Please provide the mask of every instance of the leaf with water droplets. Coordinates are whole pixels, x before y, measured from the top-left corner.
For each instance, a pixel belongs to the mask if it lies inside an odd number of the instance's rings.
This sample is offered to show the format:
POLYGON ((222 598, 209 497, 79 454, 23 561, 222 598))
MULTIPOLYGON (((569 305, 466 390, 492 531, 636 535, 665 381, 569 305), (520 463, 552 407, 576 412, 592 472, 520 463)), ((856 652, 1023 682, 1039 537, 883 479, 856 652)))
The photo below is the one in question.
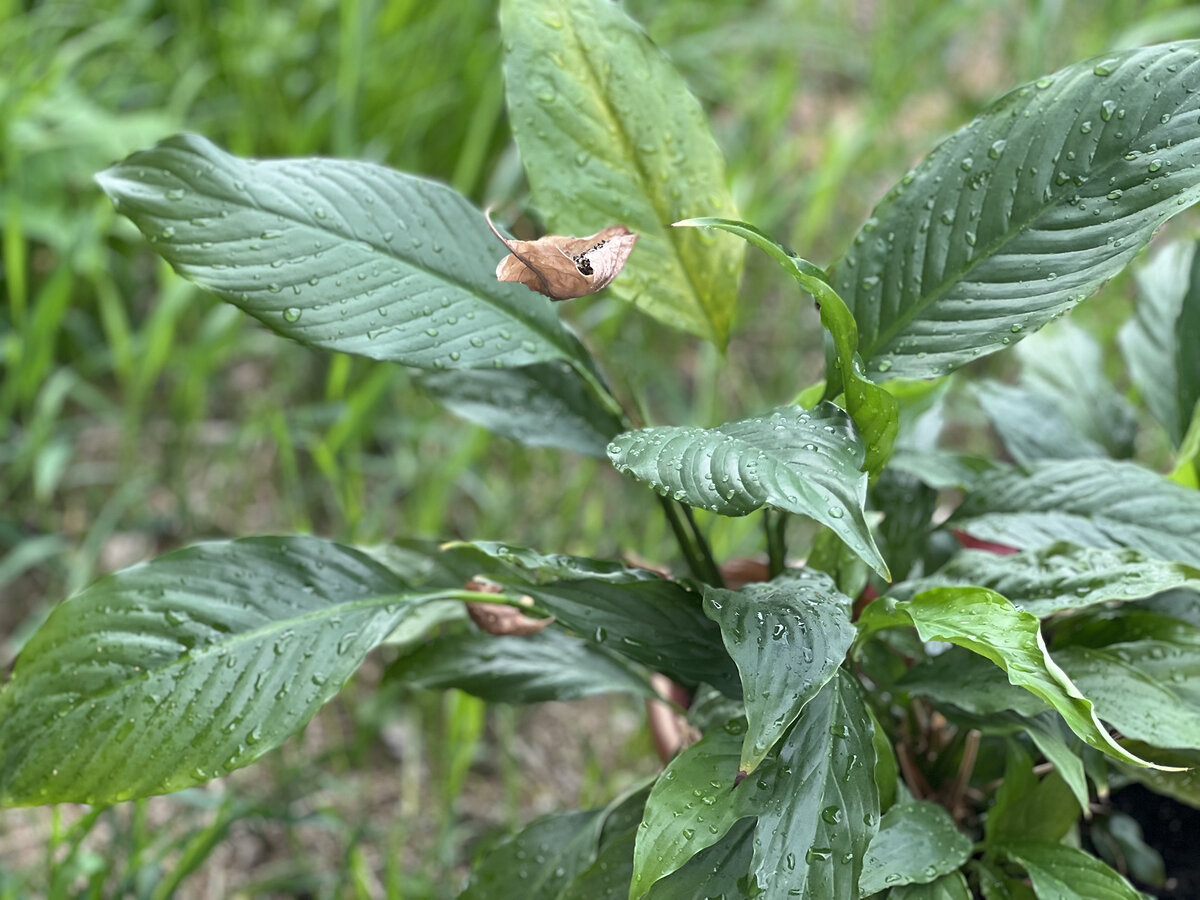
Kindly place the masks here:
POLYGON ((744 249, 736 240, 670 229, 670 222, 696 215, 737 215, 726 182, 723 161, 700 105, 671 63, 618 4, 603 0, 506 0, 500 6, 509 119, 534 200, 555 233, 581 235, 605 223, 622 222, 640 236, 638 247, 610 292, 664 322, 725 346, 732 320, 744 249))
POLYGON ((365 162, 322 159, 254 161, 232 156, 198 135, 176 135, 96 175, 102 188, 151 241, 154 249, 187 278, 243 309, 275 332, 310 345, 425 368, 520 366, 556 359, 583 361, 587 353, 560 323, 549 301, 495 279, 496 244, 483 215, 449 187, 365 162))
POLYGON ((818 571, 806 570, 791 571, 769 583, 750 584, 738 591, 705 588, 705 613, 721 626, 722 638, 741 675, 748 724, 738 770, 744 774, 752 772, 779 741, 812 698, 835 675, 856 635, 849 616, 851 600, 838 592, 831 578, 818 571))
POLYGON ((958 830, 946 809, 936 803, 912 801, 891 808, 881 819, 878 831, 868 847, 859 884, 860 896, 868 896, 888 888, 908 884, 925 884, 956 870, 966 862, 972 851, 972 839, 958 830))
POLYGON ((1200 42, 1179 43, 1121 51, 1103 60, 1104 77, 1097 76, 1095 59, 1070 66, 1048 78, 1017 88, 943 142, 897 184, 874 211, 835 268, 833 285, 853 312, 859 326, 861 354, 873 379, 937 376, 1014 343, 1086 298, 1133 259, 1161 224, 1200 199, 1200 42))
POLYGON ((1091 854, 1077 848, 1058 843, 1034 841, 1010 841, 996 848, 996 853, 1022 866, 1027 872, 1037 897, 1052 897, 1064 900, 1143 900, 1144 896, 1123 877, 1091 854))
POLYGON ((864 512, 868 476, 862 470, 866 451, 848 414, 827 401, 808 411, 800 407, 778 407, 763 415, 706 429, 685 427, 657 427, 622 433, 609 446, 609 457, 616 468, 685 503, 728 516, 743 516, 766 505, 809 517, 830 528, 859 556, 886 580, 888 569, 874 542, 864 512))
POLYGON ((0 804, 23 805, 68 801, 104 804, 182 789, 249 764, 282 743, 336 693, 373 649, 427 596, 357 550, 314 538, 255 538, 198 545, 107 576, 58 606, 23 648, 0 700, 0 804))

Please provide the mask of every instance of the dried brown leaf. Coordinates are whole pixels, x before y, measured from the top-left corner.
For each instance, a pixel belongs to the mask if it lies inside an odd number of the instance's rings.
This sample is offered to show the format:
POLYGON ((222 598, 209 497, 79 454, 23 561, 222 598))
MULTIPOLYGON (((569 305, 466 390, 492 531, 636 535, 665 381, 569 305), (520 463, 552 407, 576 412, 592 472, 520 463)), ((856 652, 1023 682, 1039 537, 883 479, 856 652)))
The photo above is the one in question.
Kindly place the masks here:
MULTIPOLYGON (((494 635, 527 636, 541 631, 554 621, 554 617, 534 618, 527 615, 515 607, 498 603, 466 602, 467 615, 484 632, 494 635)), ((478 575, 466 582, 465 589, 485 593, 503 593, 503 587, 487 579, 483 576, 478 575)), ((518 600, 522 605, 531 606, 534 600, 526 595, 518 600)))
POLYGON ((625 264, 638 237, 623 225, 614 225, 588 237, 546 235, 534 241, 510 240, 501 235, 492 222, 488 210, 485 215, 494 234, 512 251, 497 265, 496 274, 499 281, 520 283, 555 300, 572 299, 597 292, 613 281, 625 264))

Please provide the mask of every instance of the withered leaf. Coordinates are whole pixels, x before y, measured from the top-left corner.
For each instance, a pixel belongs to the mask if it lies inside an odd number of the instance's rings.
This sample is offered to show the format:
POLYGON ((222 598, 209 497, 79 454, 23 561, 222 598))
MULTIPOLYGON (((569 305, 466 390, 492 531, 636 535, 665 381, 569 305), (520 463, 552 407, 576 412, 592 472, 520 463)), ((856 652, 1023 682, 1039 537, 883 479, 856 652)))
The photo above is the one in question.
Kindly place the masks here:
POLYGON ((534 241, 511 240, 504 237, 491 222, 490 211, 484 212, 491 230, 512 252, 498 263, 496 271, 497 279, 503 282, 518 282, 555 300, 566 300, 594 293, 611 283, 624 266, 638 237, 623 225, 614 225, 588 237, 546 235, 534 241))
MULTIPOLYGON (((487 633, 494 635, 526 636, 534 634, 542 630, 554 621, 554 617, 542 618, 532 618, 514 606, 479 602, 466 602, 466 607, 468 615, 478 628, 487 633)), ((503 593, 503 587, 481 576, 477 575, 468 581, 465 586, 468 590, 486 593, 503 593)), ((518 600, 524 605, 532 605, 532 598, 526 596, 518 600)))

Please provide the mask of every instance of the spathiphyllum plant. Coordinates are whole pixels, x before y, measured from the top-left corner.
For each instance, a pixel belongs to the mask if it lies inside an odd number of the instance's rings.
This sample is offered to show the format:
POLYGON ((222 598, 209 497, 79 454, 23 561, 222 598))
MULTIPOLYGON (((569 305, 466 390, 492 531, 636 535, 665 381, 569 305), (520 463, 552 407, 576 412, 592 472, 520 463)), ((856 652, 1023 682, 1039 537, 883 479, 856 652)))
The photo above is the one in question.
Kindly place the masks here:
POLYGON ((577 898, 1134 898, 1163 878, 1153 850, 1107 802, 1112 789, 1136 781, 1176 801, 1200 807, 1192 766, 1200 763, 1200 424, 1200 262, 1193 244, 1163 242, 1137 264, 1136 303, 1118 336, 1132 391, 1177 453, 1169 475, 1132 461, 1138 410, 1107 378, 1098 342, 1067 320, 1038 335, 1134 260, 1164 222, 1200 199, 1200 42, 1137 48, 1073 65, 1007 93, 900 177, 830 269, 815 266, 738 216, 702 108, 664 56, 611 0, 503 0, 502 18, 508 114, 545 238, 519 240, 449 187, 370 163, 326 159, 237 159, 198 135, 176 135, 98 174, 99 185, 174 269, 288 339, 418 369, 421 386, 452 411, 519 442, 599 457, 646 487, 647 515, 664 514, 680 550, 661 572, 542 548, 463 541, 357 548, 310 536, 257 537, 196 545, 106 577, 60 604, 23 648, 0 700, 0 803, 109 803, 179 790, 251 764, 302 727, 383 644, 390 678, 516 704, 616 690, 649 697, 664 675, 687 735, 658 777, 598 808, 540 818, 477 862, 463 897, 577 898), (808 302, 794 308, 827 333, 825 380, 731 421, 652 426, 560 315, 566 300, 603 289, 661 323, 723 347, 729 335, 746 243, 775 259, 808 302), (1006 451, 995 461, 939 449, 945 395, 960 366, 1006 348, 1019 357, 1016 381, 977 380, 964 396, 980 407, 1006 451), (762 580, 736 583, 713 553, 694 511, 762 518, 762 580), (787 545, 793 517, 811 519, 811 543, 787 545))

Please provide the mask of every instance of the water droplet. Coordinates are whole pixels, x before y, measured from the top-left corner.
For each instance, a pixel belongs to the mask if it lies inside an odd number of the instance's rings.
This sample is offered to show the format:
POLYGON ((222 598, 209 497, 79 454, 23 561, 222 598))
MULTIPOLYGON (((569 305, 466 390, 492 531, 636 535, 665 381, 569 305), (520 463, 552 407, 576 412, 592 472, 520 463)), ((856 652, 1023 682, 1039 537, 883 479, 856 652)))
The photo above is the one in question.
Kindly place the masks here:
POLYGON ((998 139, 991 144, 988 153, 989 157, 993 159, 998 159, 1004 151, 1006 144, 1006 139, 998 139))
POLYGON ((297 322, 301 318, 302 310, 296 307, 290 307, 283 311, 283 317, 286 322, 293 323, 297 322))
POLYGON ((1116 103, 1111 100, 1104 100, 1101 105, 1101 110, 1100 114, 1103 121, 1110 121, 1116 108, 1116 103))
POLYGON ((1119 63, 1119 60, 1114 58, 1107 59, 1097 64, 1093 69, 1093 74, 1101 77, 1105 77, 1111 74, 1119 63))

